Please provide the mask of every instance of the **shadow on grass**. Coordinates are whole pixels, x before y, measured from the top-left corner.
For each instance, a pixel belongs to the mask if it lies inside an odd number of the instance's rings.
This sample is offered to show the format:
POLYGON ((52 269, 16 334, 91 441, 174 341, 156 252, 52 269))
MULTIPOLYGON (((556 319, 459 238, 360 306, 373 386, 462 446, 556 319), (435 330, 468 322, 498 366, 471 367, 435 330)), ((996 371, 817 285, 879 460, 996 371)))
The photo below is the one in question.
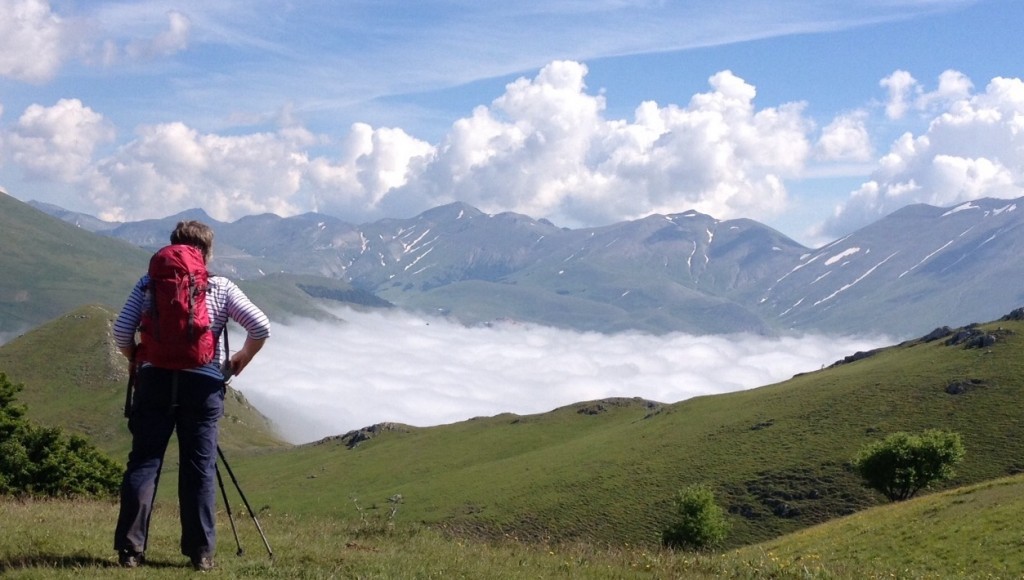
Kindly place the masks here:
MULTIPOLYGON (((29 556, 17 557, 11 557, 0 560, 0 575, 10 571, 31 569, 35 568, 44 569, 70 569, 93 568, 121 568, 115 557, 102 558, 86 555, 68 555, 42 553, 29 556)), ((181 568, 190 567, 187 562, 180 562, 156 561, 147 559, 142 568, 181 568)))

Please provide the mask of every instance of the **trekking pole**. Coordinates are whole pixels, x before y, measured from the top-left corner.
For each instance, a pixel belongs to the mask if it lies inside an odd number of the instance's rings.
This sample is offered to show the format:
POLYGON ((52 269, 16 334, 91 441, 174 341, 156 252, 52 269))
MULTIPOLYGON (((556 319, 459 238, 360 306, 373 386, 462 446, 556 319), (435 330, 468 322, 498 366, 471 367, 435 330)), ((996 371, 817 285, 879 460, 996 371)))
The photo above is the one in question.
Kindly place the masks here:
POLYGON ((130 418, 131 408, 134 388, 136 380, 135 350, 133 347, 131 356, 129 358, 129 375, 127 385, 124 409, 124 418, 130 418))
POLYGON ((220 458, 223 463, 243 502, 257 529, 268 552, 269 557, 273 560, 273 553, 267 539, 257 518, 243 492, 220 446, 218 444, 217 449, 220 458))
POLYGON ((240 543, 229 501, 220 471, 215 463, 215 470, 217 479, 224 501, 226 510, 237 547, 237 556, 242 556, 244 552, 240 543))

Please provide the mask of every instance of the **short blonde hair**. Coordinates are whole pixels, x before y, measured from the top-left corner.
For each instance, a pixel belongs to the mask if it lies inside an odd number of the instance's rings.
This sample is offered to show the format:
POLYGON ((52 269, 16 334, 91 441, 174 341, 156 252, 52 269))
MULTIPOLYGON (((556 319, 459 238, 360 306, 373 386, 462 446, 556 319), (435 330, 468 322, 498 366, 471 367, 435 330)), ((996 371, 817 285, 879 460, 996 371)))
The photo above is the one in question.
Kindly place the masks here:
POLYGON ((203 254, 205 261, 209 261, 212 254, 214 234, 213 230, 204 223, 194 220, 180 221, 170 236, 170 242, 173 244, 180 244, 189 245, 198 248, 203 254))

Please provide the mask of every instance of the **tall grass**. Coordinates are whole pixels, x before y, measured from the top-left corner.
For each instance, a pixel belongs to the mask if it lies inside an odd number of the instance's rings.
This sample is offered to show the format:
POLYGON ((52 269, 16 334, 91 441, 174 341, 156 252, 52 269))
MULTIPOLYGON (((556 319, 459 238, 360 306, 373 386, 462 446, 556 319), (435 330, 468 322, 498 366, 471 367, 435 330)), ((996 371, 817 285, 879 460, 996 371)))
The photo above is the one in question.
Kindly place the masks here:
MULTIPOLYGON (((291 516, 265 510, 257 515, 275 555, 271 560, 251 518, 241 505, 232 507, 243 553, 239 555, 225 512, 218 519, 219 547, 215 576, 244 578, 577 578, 585 579, 740 578, 817 579, 905 578, 1020 578, 1024 573, 1019 517, 1024 504, 1024 477, 1017 476, 876 508, 761 544, 724 552, 690 552, 629 545, 601 545, 578 542, 525 542, 511 535, 486 541, 451 535, 450 530, 404 521, 401 513, 384 510, 345 521, 325 516, 291 516)), ((24 501, 0 499, 0 519, 4 524, 0 542, 0 574, 11 578, 187 577, 193 574, 186 558, 177 553, 178 527, 174 503, 161 499, 155 512, 146 566, 139 570, 120 570, 110 543, 117 506, 111 501, 24 501)))
MULTIPOLYGON (((406 523, 394 524, 377 520, 342 523, 329 518, 279 516, 269 512, 258 516, 275 554, 271 560, 245 511, 234 515, 244 553, 239 555, 225 515, 221 514, 218 529, 220 545, 216 572, 226 577, 253 578, 655 578, 671 577, 718 578, 724 569, 715 556, 696 556, 635 547, 599 548, 582 544, 550 546, 520 542, 510 538, 490 543, 449 537, 443 531, 406 523)), ((119 570, 110 540, 117 507, 111 502, 18 501, 0 501, 0 520, 5 522, 4 540, 0 540, 0 573, 13 578, 109 577, 115 575, 173 579, 193 574, 186 558, 177 553, 177 522, 173 507, 161 506, 155 511, 146 565, 141 570, 119 570)))

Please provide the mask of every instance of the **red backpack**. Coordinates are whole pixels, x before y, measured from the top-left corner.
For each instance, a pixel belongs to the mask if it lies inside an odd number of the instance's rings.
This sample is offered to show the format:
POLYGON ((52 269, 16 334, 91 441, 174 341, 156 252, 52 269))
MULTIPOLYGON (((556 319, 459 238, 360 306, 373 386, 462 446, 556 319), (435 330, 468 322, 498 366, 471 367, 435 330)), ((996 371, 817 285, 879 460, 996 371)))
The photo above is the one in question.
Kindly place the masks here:
POLYGON ((210 329, 211 323, 206 304, 208 274, 202 252, 197 247, 175 244, 163 248, 152 256, 149 266, 148 306, 144 308, 140 325, 140 343, 137 361, 148 362, 157 367, 176 370, 195 368, 211 362, 214 356, 215 340, 210 329))

